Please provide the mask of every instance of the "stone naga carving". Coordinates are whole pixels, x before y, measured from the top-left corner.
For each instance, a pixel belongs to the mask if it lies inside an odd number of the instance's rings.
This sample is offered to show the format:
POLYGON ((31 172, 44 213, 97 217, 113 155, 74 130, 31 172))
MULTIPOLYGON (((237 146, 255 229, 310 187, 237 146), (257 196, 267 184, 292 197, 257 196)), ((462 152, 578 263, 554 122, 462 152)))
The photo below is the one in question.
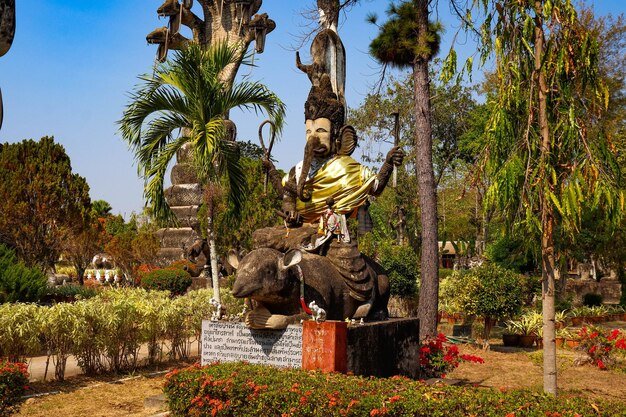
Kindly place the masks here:
MULTIPOLYGON (((15 0, 0 0, 0 57, 6 54, 10 48, 14 39, 15 29, 15 0)), ((3 118, 3 110, 2 95, 0 90, 0 127, 1 129, 3 118)))
POLYGON ((16 21, 15 23, 15 0, 0 0, 0 57, 7 53, 11 46, 14 38, 16 21))
POLYGON ((384 319, 388 317, 387 304, 389 296, 389 284, 387 276, 382 268, 371 259, 364 257, 359 281, 346 280, 344 273, 333 260, 331 256, 324 256, 293 250, 286 253, 270 248, 260 248, 252 251, 239 262, 231 261, 237 268, 237 277, 233 285, 233 296, 240 298, 248 297, 256 303, 255 308, 246 314, 245 321, 248 326, 254 328, 282 328, 307 316, 305 306, 314 301, 316 305, 326 311, 326 318, 330 320, 342 320, 346 318, 357 318, 384 319), (359 292, 371 293, 371 299, 359 299, 349 294, 359 292))

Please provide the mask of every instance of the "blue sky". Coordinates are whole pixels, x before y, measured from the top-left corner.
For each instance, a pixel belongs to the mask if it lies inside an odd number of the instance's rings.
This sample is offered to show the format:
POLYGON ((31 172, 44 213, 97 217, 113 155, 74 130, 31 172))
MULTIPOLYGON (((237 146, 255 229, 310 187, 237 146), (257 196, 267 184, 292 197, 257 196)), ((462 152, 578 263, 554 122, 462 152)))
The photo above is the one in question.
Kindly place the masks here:
MULTIPOLYGON (((139 212, 143 209, 143 184, 137 173, 133 157, 117 133, 117 123, 128 100, 128 93, 137 82, 137 75, 151 72, 157 47, 146 44, 145 36, 154 29, 165 25, 166 21, 157 17, 156 10, 163 0, 105 0, 17 0, 17 30, 12 48, 0 61, 0 82, 4 103, 4 122, 0 135, 0 142, 15 142, 49 135, 64 146, 72 162, 73 170, 86 178, 90 186, 92 199, 105 199, 112 205, 114 213, 120 213, 128 217, 132 211, 139 212)), ((260 11, 265 12, 278 24, 276 30, 268 35, 264 53, 255 56, 255 68, 242 68, 239 74, 250 74, 251 79, 263 82, 283 100, 287 107, 287 125, 273 152, 280 168, 287 169, 301 159, 304 140, 303 105, 311 85, 305 75, 295 68, 295 54, 293 46, 298 44, 305 20, 299 15, 302 9, 313 4, 314 0, 265 0, 260 11)), ((364 22, 367 12, 376 12, 383 22, 388 0, 362 0, 361 5, 352 9, 339 30, 347 52, 347 76, 346 95, 349 106, 357 107, 378 79, 380 69, 367 53, 368 44, 376 34, 376 28, 364 22)), ((257 129, 265 117, 247 112, 235 112, 230 116, 238 125, 238 139, 257 142, 257 129)), ((595 0, 597 15, 626 13, 626 0, 595 0)), ((446 51, 455 30, 446 1, 441 0, 439 16, 447 30, 443 37, 442 51, 446 51)), ((304 61, 308 63, 308 44, 299 49, 304 61)), ((468 44, 460 47, 462 53, 471 53, 472 47, 468 44)))

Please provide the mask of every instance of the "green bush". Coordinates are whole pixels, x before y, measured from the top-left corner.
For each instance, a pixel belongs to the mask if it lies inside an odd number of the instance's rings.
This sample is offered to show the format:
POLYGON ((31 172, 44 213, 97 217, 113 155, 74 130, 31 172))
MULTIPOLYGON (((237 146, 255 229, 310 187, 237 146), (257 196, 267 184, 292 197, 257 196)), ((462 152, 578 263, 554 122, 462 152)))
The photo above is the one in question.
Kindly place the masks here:
POLYGON ((491 263, 487 263, 475 268, 463 271, 456 271, 442 283, 440 291, 443 304, 447 304, 468 315, 475 315, 485 318, 485 325, 483 337, 488 338, 492 323, 491 319, 501 319, 513 316, 520 312, 522 304, 521 275, 491 263))
POLYGON ((417 291, 418 259, 414 250, 409 246, 401 246, 395 245, 390 241, 384 241, 379 246, 378 262, 387 270, 390 283, 390 289, 391 295, 402 297, 410 297, 415 295, 417 291))
POLYGON ((402 377, 382 378, 368 378, 332 373, 315 372, 292 369, 280 369, 264 366, 239 363, 225 363, 203 367, 197 366, 173 371, 167 375, 164 389, 172 416, 219 416, 242 417, 257 416, 272 417, 295 416, 301 417, 368 416, 406 416, 423 417, 430 416, 463 417, 474 415, 484 417, 501 417, 507 415, 521 415, 529 417, 562 416, 626 416, 622 402, 609 403, 598 401, 591 402, 582 398, 556 397, 526 390, 513 390, 504 392, 484 388, 447 386, 443 385, 431 386, 402 377))
POLYGON ((19 363, 5 362, 0 360, 0 416, 8 416, 18 411, 20 405, 23 400, 22 397, 28 388, 28 378, 27 365, 23 363, 19 363))
POLYGON ((34 355, 41 351, 40 338, 41 328, 39 307, 33 304, 25 304, 19 303, 13 304, 7 303, 5 304, 0 304, 0 358, 9 358, 10 361, 17 362, 24 362, 27 356, 34 355))
POLYGON ((506 235, 501 237, 494 242, 487 246, 485 253, 486 258, 492 262, 506 269, 512 270, 522 273, 529 273, 536 272, 539 268, 537 261, 539 258, 539 248, 533 241, 529 242, 520 237, 515 237, 506 235))
MULTIPOLYGON (((138 359, 139 346, 147 343, 149 350, 149 362, 154 362, 164 357, 189 358, 191 343, 194 338, 199 342, 202 320, 212 317, 215 308, 208 302, 213 295, 212 290, 204 289, 190 292, 184 296, 172 298, 168 291, 150 291, 139 288, 110 288, 98 292, 96 296, 71 303, 58 303, 49 307, 18 303, 0 305, 0 358, 7 358, 14 362, 23 362, 28 357, 48 351, 53 360, 55 376, 61 381, 64 377, 66 359, 70 355, 75 356, 83 372, 90 374, 105 372, 133 371, 139 366, 138 359)), ((231 316, 242 311, 243 300, 234 298, 228 289, 221 289, 222 304, 231 316)))
POLYGON ((77 285, 69 284, 71 285, 64 285, 48 288, 47 293, 47 297, 55 301, 73 301, 83 299, 87 299, 93 297, 97 294, 97 291, 93 288, 77 285))
POLYGON ((0 243, 0 303, 13 302, 36 302, 40 300, 45 293, 47 286, 47 280, 42 271, 34 268, 28 268, 22 263, 17 261, 14 251, 0 243))
POLYGON ((184 293, 192 284, 192 280, 188 272, 182 269, 176 268, 166 268, 162 269, 158 269, 144 274, 141 279, 141 287, 150 290, 165 290, 169 291, 174 295, 179 295, 184 293))

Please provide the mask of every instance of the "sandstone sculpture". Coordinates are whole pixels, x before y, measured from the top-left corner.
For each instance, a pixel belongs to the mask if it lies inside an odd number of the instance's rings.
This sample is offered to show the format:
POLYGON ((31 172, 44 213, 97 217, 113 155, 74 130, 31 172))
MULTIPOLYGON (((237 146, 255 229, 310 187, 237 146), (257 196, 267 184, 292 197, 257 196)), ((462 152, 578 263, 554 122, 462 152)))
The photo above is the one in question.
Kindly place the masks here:
MULTIPOLYGON (((16 23, 15 18, 15 0, 0 0, 0 57, 6 54, 10 48, 12 44, 15 32, 15 27, 16 23)), ((3 118, 3 107, 1 89, 0 91, 0 127, 1 129, 3 118)))
POLYGON ((303 160, 289 171, 286 177, 282 178, 267 155, 263 160, 273 186, 282 197, 282 210, 285 226, 257 230, 253 235, 253 250, 241 260, 233 290, 234 296, 250 298, 254 302, 252 310, 245 317, 246 325, 256 328, 281 328, 311 313, 308 307, 312 302, 325 311, 328 319, 358 319, 375 320, 386 319, 388 315, 389 282, 385 271, 371 259, 361 254, 355 241, 350 237, 346 224, 346 218, 362 210, 369 197, 379 195, 387 185, 394 167, 401 164, 405 154, 398 145, 390 150, 381 169, 376 174, 350 157, 357 144, 356 131, 350 126, 345 125, 345 101, 343 96, 345 77, 345 52, 336 31, 335 5, 338 11, 338 0, 320 0, 317 5, 320 9, 322 26, 311 47, 312 65, 302 65, 298 55, 296 65, 307 74, 312 84, 311 90, 305 104, 306 141, 303 160), (315 227, 311 223, 321 223, 321 227, 315 227), (324 237, 318 238, 318 228, 324 237))
MULTIPOLYGON (((326 311, 326 318, 333 320, 342 320, 346 318, 363 318, 367 316, 373 319, 385 319, 388 315, 386 307, 389 295, 389 286, 387 276, 380 266, 367 257, 362 257, 360 281, 353 281, 345 275, 353 272, 335 263, 338 258, 306 253, 296 249, 283 253, 273 248, 260 248, 249 253, 238 264, 237 278, 233 286, 233 295, 240 298, 247 297, 255 301, 260 308, 253 309, 245 318, 246 324, 254 328, 268 328, 282 327, 300 320, 307 306, 312 302, 326 311), (357 299, 358 294, 367 293, 368 300, 357 299), (363 308, 370 300, 370 293, 372 305, 367 308, 363 308)), ((330 251, 342 251, 341 244, 333 241, 330 251)))

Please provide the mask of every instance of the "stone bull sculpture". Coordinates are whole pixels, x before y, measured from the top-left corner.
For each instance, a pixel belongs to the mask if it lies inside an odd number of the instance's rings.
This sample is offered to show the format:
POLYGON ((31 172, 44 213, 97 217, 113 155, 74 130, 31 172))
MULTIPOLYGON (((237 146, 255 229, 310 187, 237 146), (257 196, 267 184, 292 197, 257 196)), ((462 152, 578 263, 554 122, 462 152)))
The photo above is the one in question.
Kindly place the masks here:
POLYGON ((342 274, 339 268, 327 257, 308 253, 295 249, 285 253, 269 248, 259 248, 250 252, 239 262, 234 258, 229 260, 237 269, 237 276, 232 289, 233 295, 238 298, 248 298, 254 301, 254 308, 245 317, 246 324, 252 328, 282 328, 309 316, 305 312, 305 306, 313 301, 325 311, 328 320, 343 320, 347 318, 380 320, 388 318, 387 304, 389 296, 389 280, 382 267, 369 258, 363 256, 364 266, 360 282, 350 282, 342 274), (356 284, 368 289, 369 299, 355 299, 353 290, 356 284))

